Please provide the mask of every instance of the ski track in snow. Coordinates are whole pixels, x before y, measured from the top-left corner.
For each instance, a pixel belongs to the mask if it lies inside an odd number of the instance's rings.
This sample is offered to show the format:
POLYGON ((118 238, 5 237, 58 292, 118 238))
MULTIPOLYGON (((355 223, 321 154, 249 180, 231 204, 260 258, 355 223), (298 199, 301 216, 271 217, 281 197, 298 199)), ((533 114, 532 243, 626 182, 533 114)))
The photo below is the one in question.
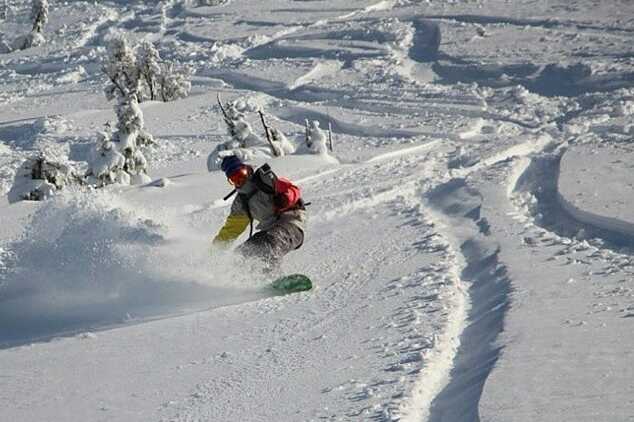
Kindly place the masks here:
POLYGON ((314 68, 304 75, 300 77, 288 85, 288 89, 292 91, 298 88, 311 82, 315 82, 317 80, 323 75, 337 72, 344 65, 338 61, 323 61, 317 63, 314 68))

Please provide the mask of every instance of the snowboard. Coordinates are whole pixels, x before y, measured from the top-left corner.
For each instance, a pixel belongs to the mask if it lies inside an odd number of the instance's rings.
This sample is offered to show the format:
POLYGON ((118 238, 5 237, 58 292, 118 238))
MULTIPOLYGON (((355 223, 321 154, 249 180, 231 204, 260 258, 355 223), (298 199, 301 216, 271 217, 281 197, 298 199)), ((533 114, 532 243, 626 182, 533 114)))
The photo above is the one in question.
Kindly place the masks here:
POLYGON ((311 280, 307 276, 300 274, 292 274, 280 277, 275 280, 271 282, 270 287, 276 292, 280 294, 292 293, 306 291, 311 290, 313 286, 311 280))

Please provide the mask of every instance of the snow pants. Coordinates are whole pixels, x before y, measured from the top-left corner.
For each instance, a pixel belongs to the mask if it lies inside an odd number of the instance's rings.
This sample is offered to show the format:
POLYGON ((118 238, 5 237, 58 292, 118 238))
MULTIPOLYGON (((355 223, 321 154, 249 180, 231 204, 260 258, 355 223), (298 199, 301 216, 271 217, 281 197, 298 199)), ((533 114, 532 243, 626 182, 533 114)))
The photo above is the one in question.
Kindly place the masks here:
POLYGON ((261 231, 255 234, 237 249, 240 254, 248 258, 254 258, 262 260, 269 270, 276 270, 279 266, 283 257, 291 251, 299 248, 303 244, 304 238, 304 234, 302 230, 294 224, 288 223, 280 223, 267 230, 261 231))

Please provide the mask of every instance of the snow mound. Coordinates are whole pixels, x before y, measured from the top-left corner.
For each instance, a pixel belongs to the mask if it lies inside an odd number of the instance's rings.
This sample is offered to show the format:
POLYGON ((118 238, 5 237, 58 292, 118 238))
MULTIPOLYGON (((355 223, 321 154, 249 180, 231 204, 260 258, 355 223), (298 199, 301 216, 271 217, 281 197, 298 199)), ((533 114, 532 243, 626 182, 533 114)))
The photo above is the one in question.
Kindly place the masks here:
POLYGON ((634 214, 627 198, 631 197, 634 184, 631 172, 631 153, 615 148, 598 148, 590 146, 576 146, 567 150, 562 156, 560 166, 560 174, 557 187, 559 192, 559 200, 563 208, 578 221, 596 227, 615 233, 622 237, 634 238, 634 214))

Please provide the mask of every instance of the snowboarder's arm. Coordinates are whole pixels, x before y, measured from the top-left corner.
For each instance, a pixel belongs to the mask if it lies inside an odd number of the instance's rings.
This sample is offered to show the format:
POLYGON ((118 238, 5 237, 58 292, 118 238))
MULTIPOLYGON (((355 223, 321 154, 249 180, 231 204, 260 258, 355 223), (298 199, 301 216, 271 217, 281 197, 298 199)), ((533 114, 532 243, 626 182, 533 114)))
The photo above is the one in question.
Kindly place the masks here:
POLYGON ((216 236, 213 240, 213 243, 217 245, 232 241, 238 238, 242 234, 249 224, 249 217, 245 214, 235 214, 233 213, 228 216, 224 225, 216 236))

